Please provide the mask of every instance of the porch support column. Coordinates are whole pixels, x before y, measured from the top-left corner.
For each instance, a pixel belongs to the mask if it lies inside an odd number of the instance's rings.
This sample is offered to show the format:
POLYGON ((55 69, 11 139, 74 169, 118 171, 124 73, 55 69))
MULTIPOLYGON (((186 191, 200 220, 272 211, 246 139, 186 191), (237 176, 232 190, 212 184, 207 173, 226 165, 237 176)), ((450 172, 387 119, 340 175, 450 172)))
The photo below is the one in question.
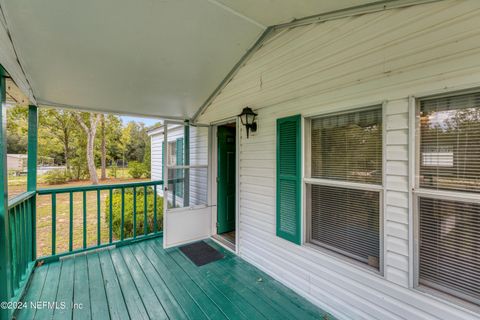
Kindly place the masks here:
POLYGON ((36 191, 37 185, 37 156, 38 134, 38 118, 37 107, 33 105, 29 105, 28 124, 28 154, 27 187, 27 191, 36 191))
MULTIPOLYGON (((184 165, 189 167, 190 163, 190 129, 189 122, 187 119, 184 123, 184 165)), ((189 205, 189 188, 190 174, 189 169, 185 169, 184 172, 184 203, 184 207, 188 207, 189 205)))
MULTIPOLYGON (((34 105, 29 105, 28 122, 28 150, 27 157, 28 155, 27 176, 27 191, 31 191, 35 192, 37 189, 37 166, 38 144, 38 108, 34 105)), ((32 255, 33 259, 36 259, 36 195, 32 200, 31 204, 32 220, 32 255)))
MULTIPOLYGON (((9 302, 12 296, 11 279, 10 238, 8 216, 8 189, 7 160, 6 125, 6 72, 1 65, 0 68, 0 302, 9 302)), ((9 320, 10 310, 4 308, 0 308, 0 320, 9 320)))

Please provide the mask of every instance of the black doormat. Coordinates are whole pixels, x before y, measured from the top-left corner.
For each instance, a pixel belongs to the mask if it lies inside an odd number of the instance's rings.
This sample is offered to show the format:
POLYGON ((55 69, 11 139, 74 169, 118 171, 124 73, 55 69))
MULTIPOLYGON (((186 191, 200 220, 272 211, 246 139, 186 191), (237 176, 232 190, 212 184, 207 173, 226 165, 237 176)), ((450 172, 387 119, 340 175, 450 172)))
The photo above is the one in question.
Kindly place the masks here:
POLYGON ((224 256, 223 254, 203 241, 198 242, 187 245, 180 247, 180 250, 194 263, 198 266, 201 266, 209 263, 215 261, 222 259, 224 256))

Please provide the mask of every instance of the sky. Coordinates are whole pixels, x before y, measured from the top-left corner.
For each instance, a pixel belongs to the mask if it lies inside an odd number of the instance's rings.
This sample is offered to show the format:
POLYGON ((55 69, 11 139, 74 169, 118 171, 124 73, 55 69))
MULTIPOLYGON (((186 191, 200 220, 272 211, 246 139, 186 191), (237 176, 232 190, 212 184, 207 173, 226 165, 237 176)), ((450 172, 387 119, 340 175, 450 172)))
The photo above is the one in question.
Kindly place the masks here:
POLYGON ((146 118, 127 116, 122 116, 120 117, 123 123, 126 124, 129 122, 133 121, 138 122, 142 122, 147 126, 151 126, 160 121, 159 119, 150 118, 146 118))

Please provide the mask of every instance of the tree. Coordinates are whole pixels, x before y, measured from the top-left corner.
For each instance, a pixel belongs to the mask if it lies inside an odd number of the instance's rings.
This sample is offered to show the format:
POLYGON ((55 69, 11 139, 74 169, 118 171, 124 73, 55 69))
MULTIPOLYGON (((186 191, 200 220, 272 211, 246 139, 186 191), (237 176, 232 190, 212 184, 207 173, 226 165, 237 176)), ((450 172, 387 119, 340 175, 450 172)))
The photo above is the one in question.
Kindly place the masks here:
POLYGON ((27 154, 27 136, 28 108, 24 106, 8 107, 7 110, 7 153, 20 154, 27 154))
POLYGON ((106 115, 106 146, 107 158, 112 162, 116 162, 117 160, 122 158, 122 129, 123 125, 121 120, 119 116, 113 115, 106 115))
MULTIPOLYGON (((48 133, 52 135, 61 143, 63 151, 63 160, 68 171, 70 168, 70 161, 72 137, 73 131, 76 130, 76 124, 70 111, 68 111, 57 109, 40 109, 39 118, 40 128, 44 129, 48 129, 48 133)), ((52 143, 50 139, 46 143, 47 145, 52 143)))
POLYGON ((80 113, 74 112, 73 114, 75 118, 84 131, 87 137, 87 144, 86 153, 88 169, 90 177, 92 184, 97 185, 98 183, 98 176, 96 170, 94 154, 95 141, 95 137, 97 129, 98 123, 100 120, 101 114, 85 113, 83 118, 80 113), (89 127, 84 120, 84 118, 89 119, 89 127))
POLYGON ((130 161, 134 161, 143 162, 145 157, 146 150, 149 139, 147 132, 147 129, 143 123, 138 123, 133 121, 128 123, 124 130, 122 139, 125 144, 125 149, 126 159, 130 161))

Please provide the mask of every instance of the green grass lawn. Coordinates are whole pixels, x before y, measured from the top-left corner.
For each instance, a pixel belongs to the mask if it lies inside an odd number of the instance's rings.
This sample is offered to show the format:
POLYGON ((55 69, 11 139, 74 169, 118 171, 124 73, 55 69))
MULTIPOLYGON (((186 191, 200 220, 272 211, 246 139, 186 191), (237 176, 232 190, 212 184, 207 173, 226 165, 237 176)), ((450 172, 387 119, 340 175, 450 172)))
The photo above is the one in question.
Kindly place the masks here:
MULTIPOLYGON (((52 216, 51 195, 37 196, 37 257, 50 255, 52 248, 52 216)), ((68 251, 69 245, 69 194, 58 194, 56 200, 57 209, 56 212, 56 253, 68 251)), ((74 206, 73 215, 73 249, 78 249, 83 247, 83 196, 81 192, 74 194, 73 202, 74 206)), ((87 192, 87 246, 91 246, 97 244, 97 196, 96 191, 92 192, 87 192)), ((105 200, 108 195, 108 191, 102 191, 100 199, 100 225, 101 233, 100 238, 102 243, 107 242, 109 235, 108 226, 105 222, 105 214, 104 212, 105 200)), ((26 191, 26 177, 22 176, 9 180, 9 198, 26 191)), ((126 170, 122 170, 124 175, 117 174, 117 178, 100 181, 101 184, 111 184, 144 181, 151 179, 135 179, 127 178, 126 170)), ((44 184, 40 178, 38 188, 56 188, 87 185, 91 184, 89 180, 75 181, 60 185, 50 185, 44 184)))

